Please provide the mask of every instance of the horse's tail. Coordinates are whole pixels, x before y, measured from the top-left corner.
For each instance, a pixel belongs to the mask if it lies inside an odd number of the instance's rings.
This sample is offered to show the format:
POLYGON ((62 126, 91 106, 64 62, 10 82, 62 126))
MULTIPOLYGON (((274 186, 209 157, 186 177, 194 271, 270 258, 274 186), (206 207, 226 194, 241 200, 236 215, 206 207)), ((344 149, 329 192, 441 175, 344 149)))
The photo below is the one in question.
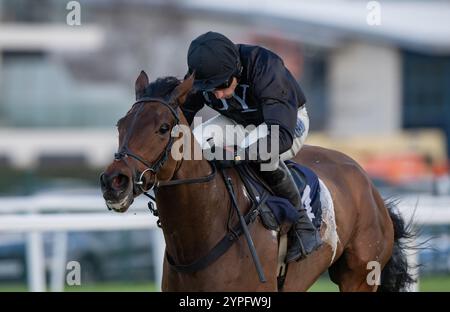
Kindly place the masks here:
POLYGON ((410 271, 412 267, 407 260, 406 250, 415 248, 409 245, 416 234, 413 231, 412 220, 406 224, 403 218, 398 211, 397 206, 397 202, 392 200, 387 200, 385 205, 389 212, 390 217, 393 223, 394 231, 394 243, 392 255, 388 262, 383 269, 381 275, 381 284, 378 288, 378 292, 394 292, 405 291, 409 284, 416 282, 410 271))

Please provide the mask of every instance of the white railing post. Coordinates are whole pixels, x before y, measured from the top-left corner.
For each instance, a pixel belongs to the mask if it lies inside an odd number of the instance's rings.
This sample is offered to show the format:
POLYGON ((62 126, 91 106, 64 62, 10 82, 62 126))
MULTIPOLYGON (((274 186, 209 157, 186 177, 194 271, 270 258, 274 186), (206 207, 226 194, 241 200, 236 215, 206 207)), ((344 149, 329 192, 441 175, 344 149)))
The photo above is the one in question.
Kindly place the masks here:
POLYGON ((46 290, 45 265, 44 247, 43 243, 42 232, 38 231, 33 231, 28 233, 27 234, 27 261, 28 283, 29 291, 36 292, 42 292, 46 290))
POLYGON ((419 259, 418 251, 416 250, 408 250, 406 253, 408 265, 411 267, 410 272, 412 278, 416 280, 416 282, 409 285, 408 289, 406 290, 409 292, 419 292, 419 269, 418 267, 419 259))
POLYGON ((158 291, 161 291, 161 287, 163 268, 163 262, 165 254, 165 243, 163 234, 161 228, 155 227, 152 231, 152 237, 153 257, 155 273, 155 280, 156 286, 158 291))
POLYGON ((53 238, 53 256, 52 260, 51 273, 50 288, 52 292, 60 292, 64 291, 65 281, 65 277, 67 257, 67 232, 63 231, 59 232, 55 232, 53 238))

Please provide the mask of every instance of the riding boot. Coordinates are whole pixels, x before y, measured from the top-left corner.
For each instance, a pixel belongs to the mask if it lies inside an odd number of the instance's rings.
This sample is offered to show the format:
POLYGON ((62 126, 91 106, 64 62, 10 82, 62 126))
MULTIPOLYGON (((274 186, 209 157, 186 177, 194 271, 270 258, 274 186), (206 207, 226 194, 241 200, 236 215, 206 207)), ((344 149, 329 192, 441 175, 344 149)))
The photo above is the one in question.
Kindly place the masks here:
POLYGON ((321 239, 320 234, 316 227, 312 223, 308 216, 305 208, 299 210, 300 216, 298 220, 288 233, 288 237, 290 244, 289 249, 286 256, 286 261, 287 263, 303 259, 308 255, 319 248, 323 243, 321 239))
MULTIPOLYGON (((280 160, 278 168, 273 171, 261 171, 262 176, 272 189, 276 196, 287 198, 299 212, 300 216, 298 220, 288 233, 289 243, 289 248, 285 261, 290 262, 304 258, 313 251, 320 247, 322 243, 319 232, 313 224, 307 215, 307 211, 303 206, 300 195, 303 190, 298 190, 297 186, 288 168, 284 162, 280 160)), ((306 186, 306 181, 303 181, 302 186, 306 186)), ((300 175, 302 179, 304 179, 303 175, 300 175)))
POLYGON ((283 197, 289 200, 294 207, 298 210, 302 206, 300 193, 290 172, 286 165, 283 161, 279 161, 279 164, 276 170, 270 171, 260 171, 260 174, 265 181, 271 188, 275 196, 283 197))

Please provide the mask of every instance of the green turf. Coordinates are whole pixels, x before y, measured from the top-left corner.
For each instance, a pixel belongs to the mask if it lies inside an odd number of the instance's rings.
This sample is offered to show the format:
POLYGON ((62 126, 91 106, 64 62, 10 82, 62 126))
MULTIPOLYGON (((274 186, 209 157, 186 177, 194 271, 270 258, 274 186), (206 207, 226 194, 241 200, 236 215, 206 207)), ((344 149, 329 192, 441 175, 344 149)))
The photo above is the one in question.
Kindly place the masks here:
MULTIPOLYGON (((111 283, 93 284, 77 286, 67 286, 65 291, 74 292, 80 291, 89 292, 145 292, 156 291, 156 285, 153 283, 111 283)), ((420 280, 419 285, 419 290, 423 292, 441 291, 450 292, 450 276, 436 276, 434 277, 425 277, 420 280)), ((318 280, 309 291, 316 292, 333 292, 338 291, 338 287, 328 279, 324 278, 318 280)), ((20 292, 27 291, 27 286, 18 284, 1 285, 0 283, 0 292, 20 292)))
POLYGON ((140 283, 130 284, 124 283, 126 284, 116 283, 108 283, 104 284, 96 284, 81 286, 67 286, 65 291, 74 292, 132 292, 153 292, 157 289, 155 284, 151 283, 140 283))
POLYGON ((338 286, 332 282, 327 278, 321 278, 308 290, 311 292, 335 292, 339 291, 338 286))
MULTIPOLYGON (((94 284, 75 286, 66 286, 65 291, 70 292, 153 292, 157 289, 155 284, 150 282, 146 283, 132 283, 115 282, 109 283, 94 284)), ((27 286, 22 284, 9 284, 7 285, 0 285, 0 292, 27 292, 27 286)))
MULTIPOLYGON (((429 277, 424 277, 420 279, 419 284, 419 291, 424 292, 434 292, 438 291, 443 292, 450 292, 450 276, 427 276, 429 277)), ((320 279, 313 285, 309 291, 316 292, 333 292, 338 291, 338 287, 333 283, 327 279, 323 278, 325 279, 320 279)))
POLYGON ((442 292, 450 292, 450 276, 437 276, 433 277, 428 277, 424 278, 419 281, 419 290, 423 292, 441 291, 442 292))
POLYGON ((0 287, 0 292, 22 292, 27 291, 27 289, 26 285, 18 284, 1 284, 0 287))

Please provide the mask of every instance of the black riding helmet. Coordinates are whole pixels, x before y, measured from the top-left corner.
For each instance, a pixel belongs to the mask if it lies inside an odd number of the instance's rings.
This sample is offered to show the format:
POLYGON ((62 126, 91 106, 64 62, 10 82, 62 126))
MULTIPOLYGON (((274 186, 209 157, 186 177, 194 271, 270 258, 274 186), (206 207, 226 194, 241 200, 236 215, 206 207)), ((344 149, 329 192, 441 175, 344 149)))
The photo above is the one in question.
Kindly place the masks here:
POLYGON ((189 70, 188 74, 192 74, 195 70, 195 75, 194 88, 201 91, 210 90, 227 87, 231 84, 231 78, 235 77, 239 78, 242 72, 242 68, 237 47, 234 43, 222 34, 214 32, 207 32, 193 40, 190 44, 187 57, 189 70))

